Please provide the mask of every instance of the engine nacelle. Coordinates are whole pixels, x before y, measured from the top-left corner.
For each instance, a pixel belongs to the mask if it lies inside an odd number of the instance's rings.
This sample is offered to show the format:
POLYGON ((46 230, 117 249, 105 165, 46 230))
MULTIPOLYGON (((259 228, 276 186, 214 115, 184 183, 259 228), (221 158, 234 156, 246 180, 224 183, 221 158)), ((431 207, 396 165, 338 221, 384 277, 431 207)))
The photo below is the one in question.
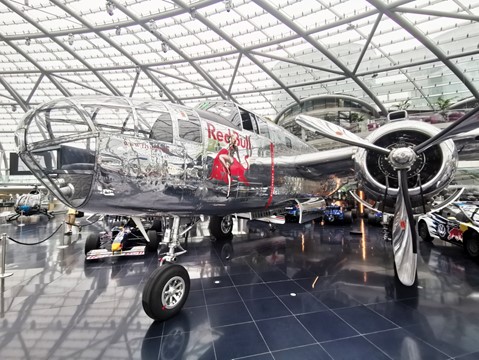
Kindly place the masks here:
MULTIPOLYGON (((408 182, 409 192, 413 208, 420 207, 422 212, 423 198, 427 210, 428 199, 437 194, 449 184, 453 178, 457 168, 458 158, 456 148, 452 140, 446 140, 440 144, 429 148, 418 156, 408 173, 408 182)), ((363 149, 359 149, 355 156, 355 166, 359 184, 370 198, 381 202, 380 209, 384 206, 384 211, 393 213, 398 191, 398 172, 392 165, 387 156, 363 149)), ((440 130, 434 126, 427 123, 421 123, 414 121, 401 121, 401 122, 386 124, 375 131, 366 138, 373 144, 390 149, 401 147, 413 147, 436 135, 440 130)))

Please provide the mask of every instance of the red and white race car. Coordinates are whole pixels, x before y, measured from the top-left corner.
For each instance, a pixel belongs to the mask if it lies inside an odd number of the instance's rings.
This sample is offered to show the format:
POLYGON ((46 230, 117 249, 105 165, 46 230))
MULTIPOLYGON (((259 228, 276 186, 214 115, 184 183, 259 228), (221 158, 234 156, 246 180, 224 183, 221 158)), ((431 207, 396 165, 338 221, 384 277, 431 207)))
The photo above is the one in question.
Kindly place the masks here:
POLYGON ((472 258, 479 259, 479 204, 474 202, 456 202, 437 212, 430 213, 420 216, 418 220, 418 234, 423 240, 428 242, 434 239, 440 239, 463 247, 468 255, 472 258))

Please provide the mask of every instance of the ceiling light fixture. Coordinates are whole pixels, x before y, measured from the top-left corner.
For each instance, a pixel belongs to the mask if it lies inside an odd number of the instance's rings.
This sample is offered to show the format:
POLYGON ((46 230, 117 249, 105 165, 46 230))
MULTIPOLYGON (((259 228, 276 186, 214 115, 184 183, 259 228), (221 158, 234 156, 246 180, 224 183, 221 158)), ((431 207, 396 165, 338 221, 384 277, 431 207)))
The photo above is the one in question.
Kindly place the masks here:
POLYGON ((29 46, 31 43, 31 39, 28 37, 26 37, 25 40, 25 45, 29 46))
POLYGON ((168 50, 168 44, 167 46, 166 42, 162 42, 161 45, 162 50, 165 54, 168 50))
POLYGON ((115 30, 115 34, 118 35, 122 34, 121 33, 121 28, 120 26, 116 26, 115 30))
POLYGON ((162 88, 160 88, 159 91, 159 97, 162 98, 164 94, 164 92, 162 88))
POLYGON ((375 73, 372 75, 372 78, 376 78, 378 75, 379 74, 375 73))
POLYGON ((230 12, 232 8, 232 0, 224 0, 225 10, 228 12, 230 12))
POLYGON ((135 69, 137 74, 139 74, 141 72, 141 68, 138 64, 135 69))
POLYGON ((190 15, 194 20, 196 17, 196 8, 194 7, 193 6, 190 10, 190 15))
POLYGON ((68 36, 68 43, 71 47, 73 44, 74 37, 72 33, 69 33, 68 36))
POLYGON ((156 23, 153 19, 151 19, 148 24, 148 26, 150 30, 150 31, 154 31, 157 30, 158 27, 156 23))
POLYGON ((12 108, 12 112, 16 112, 17 108, 15 104, 13 104, 11 110, 12 108))
POLYGON ((106 10, 108 14, 108 15, 112 16, 114 13, 115 5, 109 0, 107 0, 106 3, 106 10))

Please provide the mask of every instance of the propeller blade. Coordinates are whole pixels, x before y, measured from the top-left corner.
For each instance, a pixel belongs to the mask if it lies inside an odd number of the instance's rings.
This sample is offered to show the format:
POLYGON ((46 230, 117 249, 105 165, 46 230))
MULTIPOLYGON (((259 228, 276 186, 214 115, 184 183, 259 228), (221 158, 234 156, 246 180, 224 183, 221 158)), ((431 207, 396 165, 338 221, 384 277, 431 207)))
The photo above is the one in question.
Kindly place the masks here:
POLYGON ((457 135, 473 130, 479 127, 479 107, 476 107, 461 118, 450 125, 429 139, 418 145, 413 150, 418 154, 422 153, 429 148, 442 142, 457 135))
POLYGON ((406 286, 411 286, 415 282, 417 269, 417 235, 415 227, 412 207, 409 195, 407 180, 407 169, 402 169, 398 171, 399 189, 395 209, 392 232, 394 256, 394 259, 399 280, 406 286))
POLYGON ((373 151, 381 154, 388 155, 390 150, 375 145, 347 130, 330 122, 317 118, 305 115, 298 115, 295 120, 297 124, 310 131, 318 133, 333 140, 373 151))

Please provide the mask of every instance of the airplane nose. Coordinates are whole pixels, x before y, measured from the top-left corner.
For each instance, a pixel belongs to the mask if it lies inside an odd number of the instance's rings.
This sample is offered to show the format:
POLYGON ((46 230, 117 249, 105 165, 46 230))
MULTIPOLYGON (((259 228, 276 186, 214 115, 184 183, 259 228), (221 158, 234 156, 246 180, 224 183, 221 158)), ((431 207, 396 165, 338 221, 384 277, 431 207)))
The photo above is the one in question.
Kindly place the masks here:
POLYGON ((45 104, 34 110, 27 113, 22 120, 15 134, 15 139, 19 152, 19 156, 32 173, 59 199, 69 207, 78 208, 85 204, 90 195, 94 180, 98 138, 98 132, 94 131, 94 127, 85 114, 71 101, 67 99, 45 104))

